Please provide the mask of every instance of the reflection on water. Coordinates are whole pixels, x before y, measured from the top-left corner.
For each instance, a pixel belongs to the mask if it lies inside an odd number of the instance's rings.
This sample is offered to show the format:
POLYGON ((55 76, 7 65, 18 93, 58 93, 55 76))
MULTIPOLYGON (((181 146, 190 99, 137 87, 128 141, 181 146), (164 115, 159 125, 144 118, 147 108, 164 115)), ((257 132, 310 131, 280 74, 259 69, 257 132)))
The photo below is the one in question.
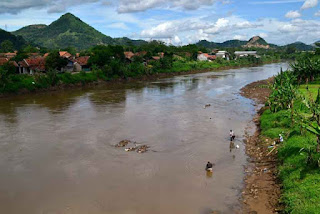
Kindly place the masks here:
POLYGON ((218 210, 224 213, 234 213, 239 207, 238 200, 243 178, 243 166, 247 163, 242 141, 245 127, 254 114, 254 108, 251 101, 239 95, 239 89, 250 82, 271 77, 287 64, 273 64, 256 67, 174 77, 153 82, 100 86, 93 89, 74 90, 43 94, 33 94, 0 99, 0 213, 113 213, 117 214, 136 213, 205 213, 209 210, 218 210), (143 154, 116 149, 114 145, 125 138, 150 146, 150 151, 143 154), (236 130, 239 149, 231 149, 228 135, 230 129, 236 130), (216 163, 212 174, 205 173, 203 168, 208 160, 216 163), (210 107, 204 108, 210 102, 210 107))

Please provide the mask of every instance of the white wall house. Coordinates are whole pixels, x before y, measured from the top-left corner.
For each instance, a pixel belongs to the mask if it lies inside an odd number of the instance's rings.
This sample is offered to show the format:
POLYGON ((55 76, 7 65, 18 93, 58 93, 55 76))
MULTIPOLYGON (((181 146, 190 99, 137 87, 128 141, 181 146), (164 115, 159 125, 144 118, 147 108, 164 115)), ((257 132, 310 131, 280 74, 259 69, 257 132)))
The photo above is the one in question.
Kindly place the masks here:
POLYGON ((200 55, 199 53, 197 57, 198 61, 207 61, 208 59, 207 54, 201 53, 200 55))
POLYGON ((219 51, 215 54, 217 58, 222 58, 228 60, 230 60, 230 54, 226 51, 219 51))
POLYGON ((234 53, 237 59, 238 58, 251 56, 255 56, 257 58, 261 57, 257 55, 257 51, 235 51, 234 53))

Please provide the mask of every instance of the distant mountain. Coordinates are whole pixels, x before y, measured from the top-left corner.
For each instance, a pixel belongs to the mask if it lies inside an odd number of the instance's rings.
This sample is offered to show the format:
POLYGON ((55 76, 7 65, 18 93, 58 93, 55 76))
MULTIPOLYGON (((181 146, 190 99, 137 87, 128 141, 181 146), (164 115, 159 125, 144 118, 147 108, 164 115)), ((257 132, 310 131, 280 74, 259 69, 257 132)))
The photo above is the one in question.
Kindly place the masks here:
POLYGON ((18 50, 19 49, 23 46, 28 44, 27 43, 21 36, 16 36, 12 34, 11 33, 4 30, 0 29, 0 45, 3 41, 7 40, 11 41, 13 44, 14 48, 18 50))
POLYGON ((121 45, 130 45, 139 46, 145 44, 149 43, 148 42, 144 40, 133 40, 126 37, 121 37, 123 38, 114 38, 116 44, 121 45))
POLYGON ((202 47, 214 49, 215 48, 229 48, 240 47, 248 43, 246 42, 248 41, 234 40, 229 40, 222 43, 220 43, 210 42, 206 40, 202 40, 195 44, 200 47, 202 47))
POLYGON ((300 42, 297 42, 283 46, 284 48, 293 47, 297 50, 300 51, 310 51, 314 49, 315 48, 311 45, 308 45, 304 43, 300 42))
POLYGON ((243 45, 243 47, 248 48, 258 48, 269 49, 270 47, 270 45, 262 38, 258 36, 255 36, 251 38, 247 43, 248 44, 243 45))
POLYGON ((233 40, 229 40, 222 43, 208 42, 210 41, 202 40, 195 44, 199 46, 212 49, 217 48, 219 49, 224 48, 242 48, 244 49, 251 48, 275 49, 280 48, 295 47, 296 50, 301 51, 309 51, 314 49, 314 46, 305 44, 306 43, 298 42, 282 46, 278 46, 273 44, 268 43, 262 38, 258 36, 254 36, 256 37, 252 37, 249 41, 233 40))
POLYGON ((77 17, 70 13, 67 13, 49 25, 32 25, 24 27, 12 33, 16 35, 22 36, 28 41, 43 47, 60 49, 59 48, 75 47, 78 49, 87 49, 93 46, 101 44, 124 44, 128 42, 128 41, 132 41, 133 44, 143 42, 138 40, 139 41, 132 40, 125 38, 114 39, 109 36, 103 34, 81 20, 77 17))
POLYGON ((229 48, 236 47, 240 47, 246 44, 247 42, 248 41, 236 40, 228 40, 222 43, 219 44, 223 47, 229 48))

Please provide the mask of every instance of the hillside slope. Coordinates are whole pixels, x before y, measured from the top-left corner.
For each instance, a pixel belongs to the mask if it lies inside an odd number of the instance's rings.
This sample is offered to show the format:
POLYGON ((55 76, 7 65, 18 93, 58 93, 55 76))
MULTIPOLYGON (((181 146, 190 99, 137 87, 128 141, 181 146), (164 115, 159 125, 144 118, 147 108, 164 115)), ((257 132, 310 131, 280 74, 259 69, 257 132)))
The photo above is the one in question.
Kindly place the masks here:
POLYGON ((64 48, 72 46, 81 49, 86 49, 95 45, 102 44, 116 44, 115 40, 110 37, 103 34, 70 13, 67 13, 59 18, 59 19, 53 22, 49 26, 43 25, 32 25, 24 27, 12 33, 16 35, 23 36, 26 40, 35 44, 49 48, 64 48))
POLYGON ((14 48, 18 50, 19 49, 23 46, 28 44, 27 43, 21 36, 16 36, 12 34, 11 33, 4 30, 0 29, 0 45, 3 41, 7 40, 11 41, 13 44, 14 48))

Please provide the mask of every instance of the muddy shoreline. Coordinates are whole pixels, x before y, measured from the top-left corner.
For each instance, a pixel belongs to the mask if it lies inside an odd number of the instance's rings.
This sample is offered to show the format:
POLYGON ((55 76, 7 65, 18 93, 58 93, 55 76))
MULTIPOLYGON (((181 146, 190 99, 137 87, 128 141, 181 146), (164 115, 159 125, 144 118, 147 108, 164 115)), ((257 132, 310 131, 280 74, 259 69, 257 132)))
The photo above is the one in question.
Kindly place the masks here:
POLYGON ((260 123, 260 117, 265 109, 264 105, 270 93, 270 89, 266 86, 273 82, 273 77, 268 79, 251 83, 241 89, 241 95, 255 101, 255 105, 257 108, 257 113, 253 120, 255 126, 255 130, 253 134, 251 134, 247 131, 245 132, 246 142, 246 153, 249 157, 249 162, 246 168, 245 186, 242 192, 243 213, 257 214, 268 214, 277 213, 282 210, 279 200, 281 194, 280 183, 277 177, 277 157, 276 152, 269 153, 268 146, 270 145, 271 139, 266 139, 261 136, 260 123))
MULTIPOLYGON (((6 93, 0 94, 0 99, 14 96, 18 95, 29 94, 33 94, 53 92, 66 90, 71 89, 85 89, 92 88, 99 85, 116 85, 121 84, 132 83, 142 81, 152 81, 164 78, 168 78, 181 75, 195 74, 200 73, 216 71, 221 71, 230 69, 234 69, 247 67, 251 67, 260 66, 255 64, 256 65, 236 66, 223 66, 219 68, 214 69, 212 68, 208 69, 192 70, 183 72, 165 73, 157 73, 150 75, 144 75, 139 77, 123 79, 116 79, 108 81, 99 80, 97 81, 84 84, 80 83, 74 84, 63 84, 44 89, 38 89, 34 91, 29 91, 25 89, 23 89, 16 93, 6 93)), ((278 61, 273 61, 269 62, 266 62, 260 65, 280 62, 278 61)))

